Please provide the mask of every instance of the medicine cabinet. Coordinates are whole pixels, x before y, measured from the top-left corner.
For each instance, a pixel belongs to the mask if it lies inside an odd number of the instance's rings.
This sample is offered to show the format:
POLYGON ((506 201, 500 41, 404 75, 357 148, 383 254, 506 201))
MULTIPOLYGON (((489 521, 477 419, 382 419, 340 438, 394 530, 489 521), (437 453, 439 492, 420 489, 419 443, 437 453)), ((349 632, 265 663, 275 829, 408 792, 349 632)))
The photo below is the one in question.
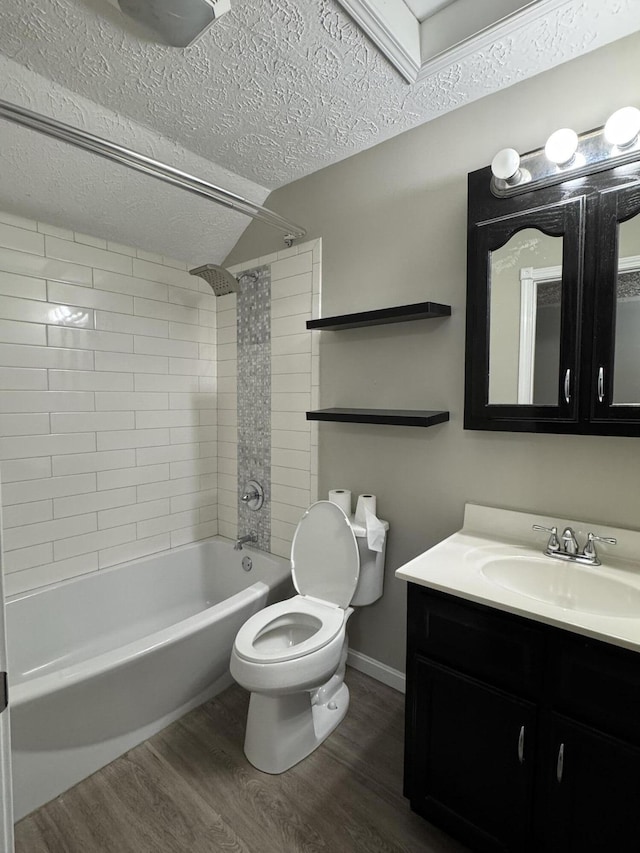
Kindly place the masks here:
POLYGON ((490 191, 490 167, 469 174, 465 428, 533 432, 632 435, 640 435, 640 163, 635 163, 507 198, 496 198, 490 191))

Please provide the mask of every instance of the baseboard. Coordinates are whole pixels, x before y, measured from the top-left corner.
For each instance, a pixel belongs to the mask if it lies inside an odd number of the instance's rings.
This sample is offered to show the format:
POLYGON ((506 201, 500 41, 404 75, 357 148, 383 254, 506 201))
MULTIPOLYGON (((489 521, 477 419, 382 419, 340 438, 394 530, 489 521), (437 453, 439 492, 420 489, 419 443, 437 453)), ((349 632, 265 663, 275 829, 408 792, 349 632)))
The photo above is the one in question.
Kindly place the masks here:
POLYGON ((353 650, 349 650, 347 660, 347 664, 359 671, 402 693, 405 693, 405 674, 362 653, 353 650))

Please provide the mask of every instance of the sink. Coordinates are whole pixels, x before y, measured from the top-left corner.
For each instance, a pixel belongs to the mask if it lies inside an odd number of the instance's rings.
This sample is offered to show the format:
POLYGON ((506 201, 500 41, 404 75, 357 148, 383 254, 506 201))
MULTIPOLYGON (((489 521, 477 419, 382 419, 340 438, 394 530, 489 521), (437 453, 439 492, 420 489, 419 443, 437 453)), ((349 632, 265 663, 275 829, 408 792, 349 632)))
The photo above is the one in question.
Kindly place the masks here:
POLYGON ((592 568, 560 561, 555 562, 550 558, 542 557, 509 555, 488 560, 482 564, 480 571, 486 580, 500 587, 527 597, 569 610, 604 616, 623 617, 638 617, 640 613, 640 589, 625 582, 599 573, 592 568))

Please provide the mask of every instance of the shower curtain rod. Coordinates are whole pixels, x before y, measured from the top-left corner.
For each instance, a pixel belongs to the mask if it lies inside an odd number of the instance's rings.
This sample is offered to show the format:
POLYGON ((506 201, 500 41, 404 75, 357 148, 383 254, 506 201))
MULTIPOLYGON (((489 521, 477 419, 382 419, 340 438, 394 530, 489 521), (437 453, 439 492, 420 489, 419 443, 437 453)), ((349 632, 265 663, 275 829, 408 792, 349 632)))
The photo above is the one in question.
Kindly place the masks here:
POLYGON ((307 233, 304 229, 268 209, 204 180, 105 139, 48 117, 0 99, 0 117, 12 122, 68 143, 195 194, 207 198, 216 203, 263 222, 284 232, 287 246, 307 233))

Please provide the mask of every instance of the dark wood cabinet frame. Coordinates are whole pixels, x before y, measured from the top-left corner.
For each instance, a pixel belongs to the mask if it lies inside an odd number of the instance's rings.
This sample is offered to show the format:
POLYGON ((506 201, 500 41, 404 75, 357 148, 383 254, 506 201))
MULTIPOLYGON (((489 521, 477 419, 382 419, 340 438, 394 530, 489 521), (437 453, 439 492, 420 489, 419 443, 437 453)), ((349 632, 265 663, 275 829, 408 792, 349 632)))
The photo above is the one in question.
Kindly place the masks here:
POLYGON ((407 672, 404 792, 413 810, 480 853, 637 853, 640 845, 640 720, 636 711, 640 694, 640 657, 636 652, 410 583, 408 587, 407 632, 407 672))
POLYGON ((640 162, 506 199, 495 198, 490 191, 490 167, 469 174, 467 254, 467 310, 465 375, 465 429, 612 435, 640 435, 640 406, 612 405, 615 338, 616 290, 618 263, 618 224, 640 214, 640 162), (560 363, 558 375, 558 403, 554 406, 489 404, 489 321, 491 252, 506 244, 513 235, 526 228, 533 228, 550 235, 563 237, 560 363), (600 400, 598 381, 599 368, 603 368, 604 392, 600 400), (565 375, 570 370, 569 401, 565 399, 565 375))

